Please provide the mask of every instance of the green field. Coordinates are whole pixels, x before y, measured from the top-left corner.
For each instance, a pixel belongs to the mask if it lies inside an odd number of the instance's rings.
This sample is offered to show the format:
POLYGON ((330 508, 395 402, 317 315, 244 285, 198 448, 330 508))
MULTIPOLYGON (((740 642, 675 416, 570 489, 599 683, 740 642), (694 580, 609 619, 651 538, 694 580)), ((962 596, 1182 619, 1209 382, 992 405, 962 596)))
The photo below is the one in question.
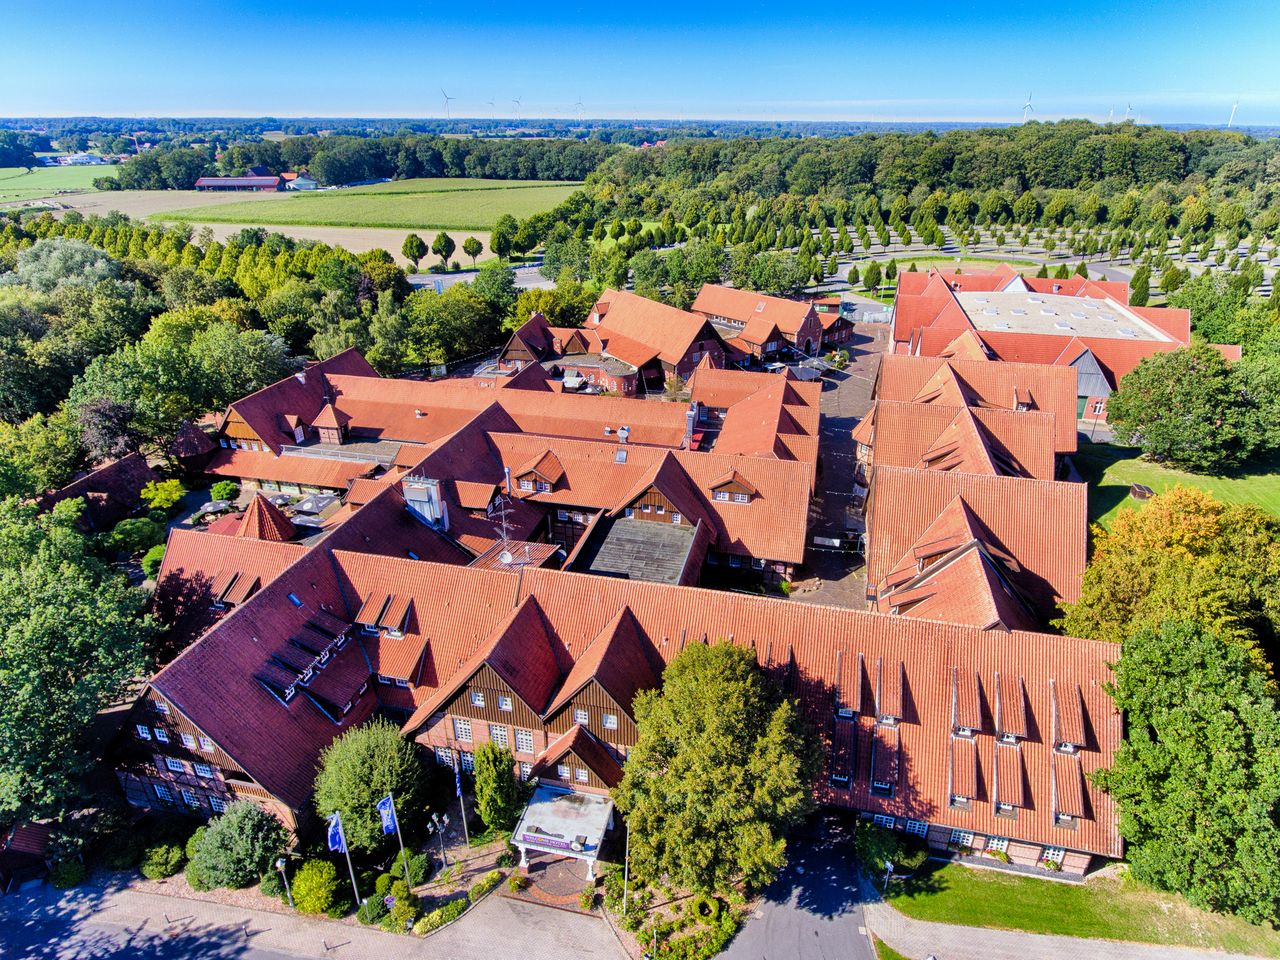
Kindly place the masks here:
POLYGON ((92 181, 97 178, 116 175, 116 168, 112 166, 70 166, 66 167, 37 167, 29 171, 24 168, 0 168, 0 207, 7 202, 24 201, 53 195, 60 191, 93 192, 92 181))
POLYGON ((894 950, 886 944, 878 939, 873 939, 878 960, 911 960, 902 954, 894 950))
POLYGON ((1089 519, 1108 526, 1121 510, 1138 509, 1141 504, 1129 497, 1129 487, 1135 483, 1146 485, 1159 493, 1177 484, 1205 489, 1223 502, 1251 504, 1280 517, 1280 463, 1271 472, 1249 473, 1226 477, 1205 476, 1174 469, 1140 459, 1135 450, 1082 441, 1073 461, 1089 485, 1089 519))
POLYGON ((153 214, 150 219, 253 224, 268 226, 317 226, 489 230, 503 213, 522 218, 552 208, 578 189, 578 183, 453 179, 414 179, 343 189, 187 208, 153 214))
POLYGON ((921 920, 1058 935, 1186 946, 1280 958, 1280 937, 1273 929, 1251 925, 1239 919, 1198 910, 1178 895, 1152 891, 1133 882, 1115 878, 1098 878, 1083 884, 1068 884, 1042 879, 931 861, 924 870, 907 880, 890 884, 888 900, 905 915, 921 920))
MULTIPOLYGON (((1009 257, 971 258, 961 257, 958 265, 954 256, 914 256, 907 254, 878 254, 875 258, 884 263, 889 259, 896 259, 899 272, 903 273, 908 271, 912 263, 916 264, 918 272, 926 272, 930 269, 938 269, 953 272, 959 266, 962 271, 976 272, 993 270, 1002 263, 1006 263, 1015 268, 1027 268, 1033 271, 1038 271, 1040 264, 1030 261, 1009 257)), ((858 266, 862 270, 862 262, 858 266)))

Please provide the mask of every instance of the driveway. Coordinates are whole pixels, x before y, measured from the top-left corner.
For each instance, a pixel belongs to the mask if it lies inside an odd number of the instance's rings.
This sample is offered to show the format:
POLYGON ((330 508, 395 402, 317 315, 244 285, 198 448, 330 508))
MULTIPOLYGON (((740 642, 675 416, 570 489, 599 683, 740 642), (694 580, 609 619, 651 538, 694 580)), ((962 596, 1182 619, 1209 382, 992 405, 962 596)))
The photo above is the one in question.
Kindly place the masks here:
POLYGON ((867 935, 851 846, 843 842, 839 833, 824 838, 796 838, 789 846, 790 864, 766 892, 763 901, 722 956, 723 960, 875 960, 875 953, 867 935))

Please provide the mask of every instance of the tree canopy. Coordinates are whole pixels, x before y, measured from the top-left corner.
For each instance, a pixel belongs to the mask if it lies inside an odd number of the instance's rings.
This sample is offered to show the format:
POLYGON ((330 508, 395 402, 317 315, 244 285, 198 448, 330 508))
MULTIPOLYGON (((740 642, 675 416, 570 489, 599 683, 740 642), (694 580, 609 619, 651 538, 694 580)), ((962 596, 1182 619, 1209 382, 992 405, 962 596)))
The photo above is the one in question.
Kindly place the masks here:
POLYGON ((768 882, 786 862, 786 832, 812 808, 811 786, 821 762, 819 751, 798 718, 795 704, 773 689, 750 651, 724 644, 693 644, 666 667, 661 689, 642 692, 634 701, 639 738, 629 754, 623 779, 612 796, 630 825, 632 865, 639 875, 703 891, 725 890, 740 879, 755 888, 768 882))

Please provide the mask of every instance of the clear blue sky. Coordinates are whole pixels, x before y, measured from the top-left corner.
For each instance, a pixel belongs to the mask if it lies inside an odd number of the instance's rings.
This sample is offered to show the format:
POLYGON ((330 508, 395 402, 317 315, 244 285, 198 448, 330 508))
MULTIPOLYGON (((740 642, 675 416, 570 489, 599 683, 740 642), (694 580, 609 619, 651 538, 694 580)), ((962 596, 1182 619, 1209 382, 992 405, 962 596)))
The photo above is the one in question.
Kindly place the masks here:
POLYGON ((202 3, 0 0, 0 115, 443 116, 442 87, 454 97, 453 116, 511 116, 518 96, 523 116, 573 116, 580 97, 588 117, 1014 120, 1030 90, 1038 118, 1122 116, 1128 103, 1141 121, 1223 123, 1238 98, 1238 123, 1280 123, 1280 3, 1215 0, 1077 0, 1073 3, 937 3, 927 0, 904 4, 662 0, 635 3, 424 3, 312 0, 202 3))

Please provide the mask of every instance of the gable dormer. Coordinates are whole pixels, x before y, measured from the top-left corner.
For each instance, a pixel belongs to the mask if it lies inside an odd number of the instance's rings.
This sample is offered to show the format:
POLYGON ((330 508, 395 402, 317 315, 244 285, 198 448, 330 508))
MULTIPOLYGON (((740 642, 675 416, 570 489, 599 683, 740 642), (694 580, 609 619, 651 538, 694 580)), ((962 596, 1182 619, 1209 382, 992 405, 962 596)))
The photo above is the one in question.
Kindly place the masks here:
POLYGON ((709 488, 712 500, 721 503, 747 504, 756 499, 759 495, 757 488, 752 484, 735 469, 712 483, 709 488))
POLYGON ((559 458, 549 447, 513 472, 513 478, 518 492, 522 494, 551 493, 564 480, 565 471, 559 458))

